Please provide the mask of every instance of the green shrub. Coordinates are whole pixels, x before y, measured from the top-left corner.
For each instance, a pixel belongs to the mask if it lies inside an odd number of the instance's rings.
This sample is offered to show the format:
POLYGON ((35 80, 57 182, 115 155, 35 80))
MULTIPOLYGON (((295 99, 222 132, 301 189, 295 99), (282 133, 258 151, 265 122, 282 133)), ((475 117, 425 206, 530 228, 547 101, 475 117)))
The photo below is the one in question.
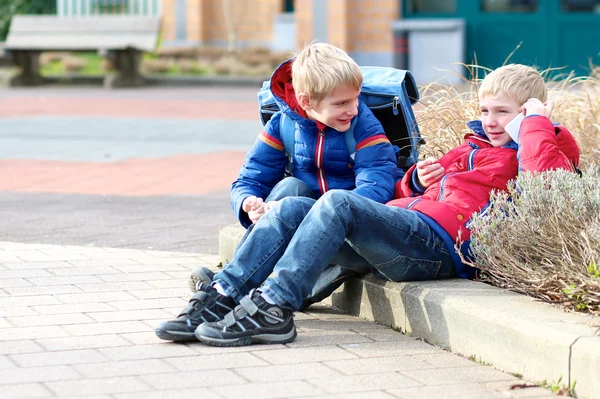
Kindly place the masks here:
POLYGON ((522 173, 509 186, 510 195, 506 193, 494 193, 491 197, 491 205, 485 215, 474 215, 471 225, 472 235, 471 250, 475 260, 469 264, 482 270, 480 279, 493 285, 529 295, 552 303, 559 304, 568 309, 600 314, 600 178, 598 166, 592 165, 584 171, 582 176, 564 170, 550 171, 536 174, 522 173))

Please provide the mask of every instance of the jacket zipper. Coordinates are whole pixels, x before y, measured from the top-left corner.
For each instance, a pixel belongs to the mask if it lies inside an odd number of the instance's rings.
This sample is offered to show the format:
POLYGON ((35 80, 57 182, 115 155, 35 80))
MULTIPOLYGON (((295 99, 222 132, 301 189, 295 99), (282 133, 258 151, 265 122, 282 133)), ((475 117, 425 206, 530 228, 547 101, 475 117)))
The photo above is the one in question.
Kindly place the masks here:
POLYGON ((317 170, 318 182, 321 195, 325 194, 328 190, 327 183, 325 179, 325 174, 323 169, 324 145, 324 129, 320 129, 317 143, 316 147, 316 151, 315 162, 317 170))

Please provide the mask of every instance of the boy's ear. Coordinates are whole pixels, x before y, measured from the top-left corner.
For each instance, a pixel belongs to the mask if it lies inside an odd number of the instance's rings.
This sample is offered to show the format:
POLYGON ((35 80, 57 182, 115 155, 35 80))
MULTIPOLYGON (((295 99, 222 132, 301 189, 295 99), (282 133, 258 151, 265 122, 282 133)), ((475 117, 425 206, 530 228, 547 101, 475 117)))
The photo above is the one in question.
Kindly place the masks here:
POLYGON ((305 111, 311 110, 312 108, 311 102, 310 98, 307 93, 303 92, 302 92, 298 94, 298 102, 301 108, 305 111))

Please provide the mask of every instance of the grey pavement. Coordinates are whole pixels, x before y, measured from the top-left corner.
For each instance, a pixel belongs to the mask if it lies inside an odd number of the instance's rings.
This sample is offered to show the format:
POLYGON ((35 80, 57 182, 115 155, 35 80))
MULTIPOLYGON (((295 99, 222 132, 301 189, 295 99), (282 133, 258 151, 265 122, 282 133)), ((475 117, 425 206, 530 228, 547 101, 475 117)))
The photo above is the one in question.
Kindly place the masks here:
POLYGON ((189 270, 199 263, 214 263, 219 258, 215 255, 77 246, 64 246, 0 242, 0 398, 110 398, 119 399, 142 398, 389 398, 554 398, 550 391, 527 383, 514 376, 458 356, 380 325, 343 314, 330 307, 317 306, 294 316, 300 334, 295 342, 284 345, 260 345, 238 348, 207 347, 199 343, 177 344, 161 341, 152 332, 158 322, 172 317, 184 306, 189 295, 185 282, 189 270))
POLYGON ((237 222, 229 203, 229 191, 199 196, 183 196, 137 197, 34 193, 0 192, 0 241, 4 240, 27 243, 68 244, 90 246, 122 247, 216 254, 218 249, 218 232, 221 227, 237 222))
POLYGON ((35 116, 3 118, 0 130, 0 159, 36 159, 70 161, 111 162, 134 158, 157 158, 175 155, 204 154, 220 151, 248 151, 261 128, 260 121, 210 119, 195 120, 188 119, 148 118, 35 116))

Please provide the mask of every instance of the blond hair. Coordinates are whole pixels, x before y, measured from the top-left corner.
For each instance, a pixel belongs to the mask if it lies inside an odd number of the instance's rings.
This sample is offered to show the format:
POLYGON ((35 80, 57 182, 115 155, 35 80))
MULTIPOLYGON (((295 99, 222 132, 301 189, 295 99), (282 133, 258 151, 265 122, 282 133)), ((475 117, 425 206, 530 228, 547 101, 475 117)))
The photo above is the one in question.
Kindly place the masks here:
POLYGON ((483 80, 479 89, 479 98, 487 96, 495 96, 501 91, 521 105, 525 103, 530 98, 536 98, 543 102, 547 100, 547 90, 546 85, 542 76, 535 68, 519 64, 509 64, 496 69, 487 75, 483 80))
POLYGON ((363 81, 362 74, 356 62, 344 51, 332 45, 325 43, 311 43, 298 53, 292 64, 292 84, 296 94, 303 92, 307 94, 309 98, 317 102, 334 90, 339 86, 345 84, 359 91, 363 81))

